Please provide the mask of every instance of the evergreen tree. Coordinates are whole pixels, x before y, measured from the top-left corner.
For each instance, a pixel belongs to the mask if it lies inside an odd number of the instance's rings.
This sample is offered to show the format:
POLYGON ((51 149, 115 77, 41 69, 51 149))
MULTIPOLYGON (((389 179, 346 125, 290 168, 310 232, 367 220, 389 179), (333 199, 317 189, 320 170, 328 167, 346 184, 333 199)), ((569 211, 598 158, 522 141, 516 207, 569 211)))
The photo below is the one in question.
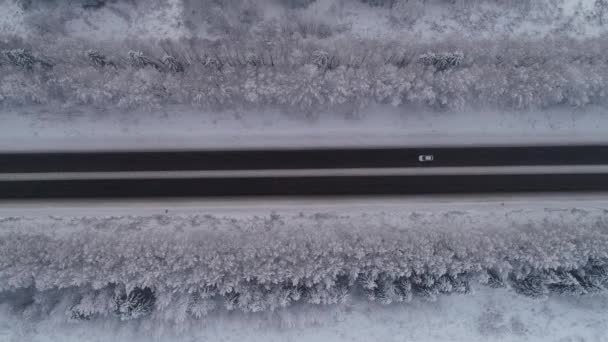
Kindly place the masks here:
POLYGON ((114 299, 115 309, 115 314, 122 320, 136 319, 148 315, 153 311, 155 303, 155 296, 153 292, 150 288, 139 288, 137 287, 127 293, 121 288, 117 289, 114 299))

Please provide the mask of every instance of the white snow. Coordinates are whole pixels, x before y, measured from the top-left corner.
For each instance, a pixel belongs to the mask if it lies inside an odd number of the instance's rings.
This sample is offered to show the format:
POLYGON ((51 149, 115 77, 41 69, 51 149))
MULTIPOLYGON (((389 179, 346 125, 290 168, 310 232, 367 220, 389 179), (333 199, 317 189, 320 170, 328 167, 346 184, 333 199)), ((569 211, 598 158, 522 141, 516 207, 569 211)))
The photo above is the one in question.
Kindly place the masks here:
POLYGON ((7 35, 11 34, 21 36, 26 36, 28 29, 24 22, 24 12, 23 10, 16 1, 2 1, 0 4, 0 13, 3 13, 0 16, 0 32, 7 35))
POLYGON ((94 11, 81 10, 77 17, 66 23, 68 35, 87 39, 106 40, 131 38, 143 39, 141 38, 163 39, 179 37, 189 37, 190 35, 185 26, 182 17, 183 6, 181 0, 168 0, 166 1, 135 6, 128 2, 111 3, 101 9, 94 11))
POLYGON ((0 201, 0 217, 20 217, 44 219, 51 217, 82 216, 95 216, 104 217, 138 215, 148 216, 168 213, 179 216, 198 215, 214 215, 220 217, 233 217, 242 219, 255 216, 262 217, 276 214, 296 216, 301 213, 312 215, 320 212, 335 215, 351 214, 356 215, 423 211, 429 213, 474 211, 488 215, 498 215, 507 211, 520 212, 525 210, 540 213, 547 211, 577 207, 598 210, 608 208, 608 193, 535 193, 533 194, 446 195, 378 196, 370 197, 322 197, 302 198, 286 197, 261 199, 256 197, 246 198, 190 198, 150 199, 112 199, 108 200, 92 199, 64 200, 60 199, 46 200, 8 200, 0 201))
POLYGON ((207 318, 203 321, 185 322, 178 325, 160 325, 146 320, 140 321, 119 322, 112 320, 90 322, 66 323, 51 316, 39 321, 25 321, 0 305, 0 339, 4 342, 98 342, 113 341, 118 342, 161 341, 182 342, 205 341, 242 342, 249 341, 272 342, 315 342, 319 341, 336 342, 346 341, 377 342, 498 342, 517 341, 550 342, 603 342, 608 331, 608 316, 605 309, 608 304, 608 297, 604 295, 583 297, 553 297, 546 300, 536 300, 514 295, 504 290, 479 290, 474 295, 442 297, 435 302, 416 301, 403 305, 382 306, 355 301, 347 305, 332 307, 301 306, 270 314, 253 314, 223 313, 207 318))
POLYGON ((530 112, 502 112, 496 111, 446 112, 442 113, 377 106, 363 113, 357 118, 350 118, 328 113, 322 114, 316 119, 311 120, 276 111, 242 113, 238 111, 210 113, 179 109, 160 112, 101 113, 84 111, 73 113, 45 113, 43 107, 8 111, 0 116, 0 151, 119 150, 246 148, 273 148, 363 146, 500 145, 605 143, 608 139, 605 133, 608 121, 605 108, 551 110, 530 112))
POLYGON ((0 37, 14 35, 21 37, 27 37, 38 34, 33 28, 58 32, 62 35, 90 39, 97 41, 104 41, 108 40, 141 38, 162 39, 190 36, 183 23, 183 0, 167 0, 137 4, 133 2, 114 2, 95 10, 88 10, 83 8, 76 3, 50 2, 49 3, 33 1, 27 10, 23 9, 21 3, 28 3, 15 0, 2 0, 0 4, 0 37))
MULTIPOLYGON (((590 18, 594 12, 595 0, 571 0, 553 1, 549 0, 525 1, 514 3, 495 1, 458 1, 453 4, 442 1, 397 1, 394 8, 378 7, 373 8, 359 1, 318 0, 306 8, 298 11, 299 20, 314 22, 322 22, 347 28, 345 34, 374 39, 449 39, 457 36, 472 39, 502 35, 543 37, 558 32, 577 37, 601 36, 607 29, 590 18)), ((17 0, 5 0, 0 3, 1 12, 11 14, 0 19, 1 33, 16 34, 23 37, 36 33, 30 29, 40 24, 34 18, 40 18, 46 23, 57 23, 47 27, 53 30, 66 25, 58 31, 71 36, 99 40, 130 38, 172 39, 196 36, 203 37, 217 36, 214 32, 209 32, 209 23, 217 19, 207 17, 218 7, 218 3, 181 0, 168 0, 117 2, 110 2, 95 11, 79 9, 77 4, 52 4, 25 15, 17 0)), ((272 1, 255 1, 255 7, 242 2, 232 3, 240 9, 255 8, 260 16, 260 25, 275 21, 284 22, 288 10, 272 1)), ((238 25, 239 14, 227 15, 229 25, 238 25)), ((33 7, 38 5, 35 0, 33 7)))

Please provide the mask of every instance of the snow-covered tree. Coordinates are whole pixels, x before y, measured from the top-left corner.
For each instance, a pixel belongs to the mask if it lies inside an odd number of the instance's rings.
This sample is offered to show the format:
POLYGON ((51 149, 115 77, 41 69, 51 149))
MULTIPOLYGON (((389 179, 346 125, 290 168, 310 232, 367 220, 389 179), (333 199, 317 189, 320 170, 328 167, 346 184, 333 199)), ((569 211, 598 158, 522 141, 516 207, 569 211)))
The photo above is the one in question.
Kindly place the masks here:
POLYGON ((128 58, 130 63, 132 67, 137 68, 153 67, 157 70, 162 70, 160 63, 147 56, 141 51, 134 51, 132 50, 128 52, 128 58))
POLYGON ((462 62, 464 58, 463 52, 434 53, 430 52, 422 55, 417 60, 422 64, 427 66, 431 66, 435 67, 438 71, 442 71, 459 66, 462 62))
POLYGON ((31 52, 24 49, 14 49, 10 50, 6 50, 1 52, 6 58, 9 62, 15 66, 22 68, 26 70, 32 70, 37 63, 40 61, 32 55, 31 52))
POLYGON ((106 66, 116 67, 116 64, 112 62, 107 60, 106 56, 102 55, 99 51, 92 49, 90 49, 85 52, 86 57, 91 61, 94 65, 98 67, 108 67, 106 66))
POLYGON ((65 313, 67 319, 88 320, 103 316, 131 319, 148 315, 174 322, 202 318, 218 310, 235 310, 247 312, 266 312, 280 310, 296 303, 327 305, 346 303, 354 296, 365 295, 371 300, 386 304, 406 303, 417 297, 432 300, 444 295, 465 295, 480 286, 503 287, 521 295, 537 298, 555 295, 579 295, 605 291, 608 287, 608 259, 604 256, 608 243, 605 214, 599 211, 575 213, 562 211, 545 212, 546 217, 514 220, 514 213, 480 219, 479 214, 430 213, 412 216, 404 215, 387 227, 382 216, 337 217, 329 215, 277 216, 233 219, 213 216, 141 216, 57 219, 53 221, 27 220, 0 220, 0 291, 23 291, 24 300, 10 304, 32 317, 51 312, 65 313), (69 225, 70 229, 57 232, 55 227, 69 225))
POLYGON ((174 57, 170 55, 166 55, 162 57, 162 61, 167 67, 171 72, 180 73, 185 71, 184 65, 174 57))
POLYGON ((150 314, 154 310, 155 300, 155 296, 150 288, 135 288, 127 293, 122 287, 117 287, 114 296, 115 314, 119 316, 121 320, 125 320, 136 319, 150 314))
POLYGON ((594 7, 595 5, 595 15, 600 25, 603 26, 606 22, 608 14, 608 1, 606 0, 595 0, 594 7))

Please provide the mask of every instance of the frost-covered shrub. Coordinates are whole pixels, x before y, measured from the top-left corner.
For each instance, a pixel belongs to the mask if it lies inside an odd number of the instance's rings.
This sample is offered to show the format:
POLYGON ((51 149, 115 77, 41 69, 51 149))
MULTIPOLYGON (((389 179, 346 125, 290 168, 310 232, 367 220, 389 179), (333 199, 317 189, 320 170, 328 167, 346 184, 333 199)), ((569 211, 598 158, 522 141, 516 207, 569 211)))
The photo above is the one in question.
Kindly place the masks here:
POLYGON ((18 67, 22 68, 26 70, 32 70, 39 61, 32 55, 30 51, 27 51, 23 49, 15 49, 11 50, 6 50, 1 52, 11 64, 18 67))
POLYGON ((82 4, 83 8, 88 9, 97 9, 102 7, 106 4, 107 0, 82 0, 82 4))
POLYGON ((115 306, 115 314, 120 317, 121 320, 125 320, 136 319, 150 314, 154 310, 155 300, 155 296, 153 292, 150 288, 138 288, 136 287, 127 293, 123 288, 118 288, 113 298, 115 306))
POLYGON ((259 55, 254 52, 249 51, 245 53, 244 60, 244 64, 256 67, 262 66, 264 64, 263 60, 259 55))
MULTIPOLYGON (((347 106, 356 111, 374 103, 423 106, 432 109, 463 109, 470 105, 506 109, 550 108, 557 106, 572 106, 605 105, 608 91, 608 65, 604 62, 603 50, 608 44, 605 38, 582 41, 505 41, 478 43, 462 43, 461 49, 454 49, 454 43, 438 43, 420 46, 417 42, 389 43, 362 40, 354 44, 339 45, 329 48, 307 38, 289 40, 273 42, 252 42, 251 47, 266 46, 266 49, 244 48, 239 42, 194 40, 176 42, 164 41, 159 45, 141 45, 141 50, 129 50, 122 46, 114 48, 105 46, 104 51, 129 51, 126 57, 118 53, 102 54, 95 48, 82 43, 50 47, 40 43, 41 51, 30 52, 18 41, 3 44, 0 59, 0 68, 7 69, 5 88, 3 103, 28 104, 34 94, 62 94, 54 99, 65 106, 84 104, 82 98, 96 98, 96 108, 132 108, 144 103, 158 108, 174 104, 213 108, 217 110, 237 108, 244 105, 261 107, 284 106, 300 111, 311 112, 347 106), (452 51, 421 53, 423 51, 452 51), (92 73, 91 66, 99 70, 92 73)), ((36 103, 47 97, 37 96, 36 103)))
POLYGON ((108 61, 107 57, 103 55, 98 51, 96 50, 90 49, 85 52, 86 57, 91 61, 94 65, 98 67, 103 67, 101 68, 108 66, 116 67, 116 64, 110 61, 108 61))
POLYGON ((168 69, 172 72, 179 73, 184 72, 185 70, 183 63, 179 61, 174 57, 170 55, 166 55, 162 57, 162 61, 164 65, 166 65, 168 69))
POLYGON ((162 69, 159 63, 151 58, 145 55, 140 51, 128 51, 128 58, 130 63, 133 68, 139 68, 152 67, 158 70, 162 69))
POLYGON ((599 25, 603 26, 606 23, 608 15, 608 0, 595 0, 594 7, 595 13, 595 17, 597 18, 599 25))
POLYGON ((442 71, 459 66, 462 62, 464 58, 464 54, 460 52, 436 53, 429 52, 422 55, 417 60, 422 64, 427 66, 431 66, 435 67, 437 71, 442 71))
POLYGON ((291 32, 295 32, 299 33, 303 37, 316 37, 322 39, 330 37, 335 31, 339 31, 339 29, 326 23, 318 21, 301 18, 296 18, 294 21, 284 26, 284 31, 291 32))
POLYGON ((521 279, 519 279, 514 276, 510 279, 511 286, 514 288, 517 293, 525 296, 535 298, 539 298, 544 296, 548 293, 547 289, 546 284, 543 283, 543 280, 540 275, 536 274, 531 274, 521 279))
POLYGON ((312 52, 311 60, 312 58, 312 63, 316 66, 321 70, 330 70, 336 68, 338 64, 337 58, 329 53, 325 51, 321 50, 316 50, 312 52))
POLYGON ((72 291, 71 302, 69 307, 66 313, 71 320, 79 321, 95 319, 99 316, 107 316, 111 315, 115 316, 121 320, 126 320, 137 319, 151 314, 155 309, 156 298, 154 292, 149 288, 135 288, 127 292, 124 285, 111 284, 103 289, 78 289, 72 291))

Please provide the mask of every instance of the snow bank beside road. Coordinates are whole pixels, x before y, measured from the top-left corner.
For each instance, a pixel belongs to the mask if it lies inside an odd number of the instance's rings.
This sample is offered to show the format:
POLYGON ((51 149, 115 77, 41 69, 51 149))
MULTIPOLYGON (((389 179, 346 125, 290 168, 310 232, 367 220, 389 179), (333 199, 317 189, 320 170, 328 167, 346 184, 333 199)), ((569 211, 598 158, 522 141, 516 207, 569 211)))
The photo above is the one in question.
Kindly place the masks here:
POLYGON ((477 111, 436 113, 412 109, 404 113, 401 109, 376 106, 360 114, 358 118, 345 117, 336 113, 320 113, 319 117, 311 120, 288 113, 277 111, 242 112, 238 111, 218 112, 193 111, 177 107, 168 111, 95 113, 85 109, 75 112, 60 114, 45 111, 41 106, 24 109, 8 111, 0 116, 0 152, 47 151, 152 150, 167 150, 283 148, 422 146, 454 146, 604 144, 608 141, 605 131, 608 126, 608 117, 602 108, 522 112, 477 111))

